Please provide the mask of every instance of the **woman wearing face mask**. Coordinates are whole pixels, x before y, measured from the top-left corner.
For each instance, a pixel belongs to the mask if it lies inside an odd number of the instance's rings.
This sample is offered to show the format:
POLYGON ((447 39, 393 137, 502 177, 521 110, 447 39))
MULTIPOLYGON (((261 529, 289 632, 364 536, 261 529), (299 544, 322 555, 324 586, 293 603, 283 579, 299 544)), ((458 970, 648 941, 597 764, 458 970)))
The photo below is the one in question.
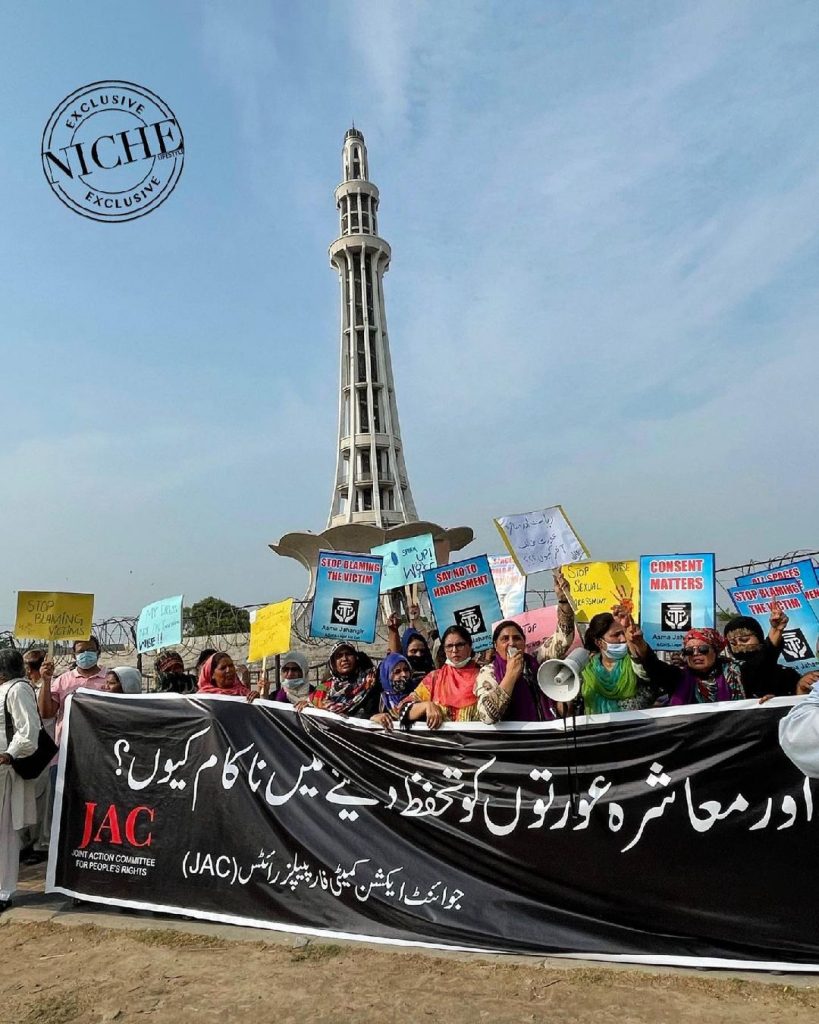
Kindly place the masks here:
POLYGON ((163 651, 157 656, 154 663, 156 690, 160 692, 170 692, 182 694, 190 694, 196 692, 197 680, 195 676, 185 671, 181 655, 174 651, 163 651))
POLYGON ((584 646, 592 656, 582 672, 581 694, 586 715, 645 709, 652 706, 664 687, 652 679, 636 657, 637 650, 633 642, 639 631, 630 618, 619 619, 610 613, 599 613, 590 620, 584 639, 584 646))
POLYGON ((232 658, 224 652, 217 652, 205 661, 200 671, 197 688, 198 695, 204 694, 241 697, 250 702, 258 698, 260 693, 245 686, 238 678, 232 658))
POLYGON ((365 653, 358 651, 350 642, 341 641, 333 647, 328 660, 329 675, 319 686, 309 701, 310 705, 348 717, 371 718, 379 709, 381 690, 372 660, 365 653))
POLYGON ((630 644, 641 666, 653 684, 671 694, 669 703, 676 706, 700 703, 710 703, 745 699, 747 695, 743 685, 740 663, 721 656, 726 641, 717 630, 709 628, 690 629, 683 638, 683 665, 679 666, 660 661, 645 641, 640 630, 633 626, 629 631, 630 644))
POLYGON ((501 720, 514 721, 547 721, 557 717, 557 705, 543 694, 537 683, 537 662, 533 656, 525 653, 525 638, 521 628, 515 621, 507 620, 498 624, 493 631, 493 648, 491 660, 480 669, 476 685, 478 714, 481 721, 491 724, 501 720))
POLYGON ((309 700, 311 692, 308 676, 309 667, 306 657, 297 651, 290 651, 281 657, 281 684, 278 690, 270 696, 271 700, 283 703, 290 703, 296 705, 309 700))
POLYGON ((396 711, 399 705, 413 689, 413 672, 409 660, 401 654, 391 653, 379 664, 379 680, 381 687, 381 711, 370 719, 390 729, 397 716, 396 711))
POLYGON ((457 722, 478 720, 476 686, 479 669, 474 659, 471 635, 463 627, 452 625, 443 633, 442 646, 446 656, 445 665, 429 674, 397 708, 399 726, 408 730, 414 721, 425 720, 429 729, 437 729, 444 721, 457 722))
POLYGON ((794 669, 777 663, 782 649, 782 636, 789 619, 778 602, 772 602, 770 610, 770 629, 766 639, 763 635, 762 625, 755 619, 745 616, 735 616, 725 624, 724 633, 727 644, 724 654, 729 660, 738 662, 744 690, 748 697, 758 697, 763 702, 775 696, 791 695, 796 694, 801 675, 794 669))
MULTIPOLYGON (((399 637, 398 629, 400 620, 396 614, 388 619, 388 647, 390 652, 403 655, 408 661, 412 670, 413 683, 417 684, 430 672, 436 668, 428 642, 420 631, 412 625, 417 620, 414 614, 411 620, 411 624, 399 637)), ((417 607, 413 606, 411 612, 415 612, 417 607)))

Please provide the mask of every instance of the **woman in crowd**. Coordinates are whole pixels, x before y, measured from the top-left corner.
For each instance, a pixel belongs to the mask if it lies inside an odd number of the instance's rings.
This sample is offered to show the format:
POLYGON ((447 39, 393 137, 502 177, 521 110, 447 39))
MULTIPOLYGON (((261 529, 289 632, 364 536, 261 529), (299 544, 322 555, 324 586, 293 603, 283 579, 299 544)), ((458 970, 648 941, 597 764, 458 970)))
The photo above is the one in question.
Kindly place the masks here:
POLYGON ((726 644, 719 631, 706 627, 688 630, 683 639, 683 665, 679 666, 661 661, 646 642, 637 626, 629 620, 626 630, 630 648, 650 682, 658 689, 670 693, 670 705, 684 705, 746 699, 747 694, 743 685, 741 663, 721 656, 726 644))
POLYGON ((657 679, 650 676, 638 656, 638 638, 646 651, 650 651, 630 617, 616 618, 609 611, 592 616, 584 638, 584 646, 591 656, 581 674, 582 680, 581 693, 585 714, 595 714, 644 709, 653 706, 663 687, 657 679), (626 627, 632 631, 627 637, 626 627))
POLYGON ((273 701, 297 705, 310 699, 311 689, 308 677, 309 668, 306 656, 296 651, 290 651, 281 657, 281 666, 280 687, 269 697, 273 701))
MULTIPOLYGON (((400 636, 398 631, 399 619, 397 615, 392 615, 388 621, 388 648, 390 652, 403 655, 411 665, 413 684, 417 685, 424 677, 436 667, 429 644, 424 636, 414 625, 417 620, 417 615, 411 618, 410 626, 400 636)), ((411 612, 416 610, 414 605, 411 612)))
POLYGON ((520 626, 513 621, 507 620, 498 624, 493 631, 493 657, 489 663, 480 668, 476 684, 478 714, 481 721, 492 724, 502 719, 521 722, 553 720, 557 716, 556 704, 542 693, 537 682, 537 663, 534 657, 525 653, 525 636, 520 626))
POLYGON ((310 705, 348 717, 370 718, 379 711, 381 688, 372 660, 347 641, 341 641, 334 646, 328 659, 329 675, 319 686, 309 701, 310 705))
POLYGON ((10 737, 5 728, 0 724, 0 913, 8 908, 17 886, 19 867, 19 832, 25 827, 36 823, 37 816, 35 790, 35 780, 25 780, 14 771, 12 764, 13 758, 29 756, 36 752, 40 722, 34 690, 24 676, 23 656, 13 648, 0 649, 0 723, 6 720, 6 711, 11 724, 10 737))
MULTIPOLYGON (((193 674, 185 672, 184 665, 181 655, 175 651, 163 651, 158 654, 155 660, 154 665, 156 688, 158 692, 172 692, 182 694, 190 694, 196 692, 197 686, 197 679, 193 674)), ((209 657, 215 652, 211 651, 209 657)))
POLYGON ((408 658, 401 654, 390 653, 382 661, 379 666, 379 680, 381 688, 381 712, 392 717, 398 706, 415 687, 415 674, 408 658))
POLYGON ((443 633, 442 647, 446 655, 446 662, 442 667, 430 673, 397 708, 399 726, 408 730, 414 721, 425 720, 429 729, 437 729, 444 721, 457 722, 478 720, 476 686, 479 669, 474 659, 471 635, 462 626, 452 625, 443 633))
POLYGON ((800 675, 795 669, 777 663, 782 647, 782 636, 789 620, 781 605, 775 601, 771 603, 768 636, 764 638, 762 626, 756 619, 746 616, 735 616, 725 623, 724 632, 726 645, 724 653, 727 658, 739 663, 742 682, 747 697, 757 697, 767 700, 774 696, 792 695, 797 692, 800 675))
POLYGON ((252 691, 240 681, 236 674, 234 663, 230 656, 224 652, 216 652, 207 659, 202 666, 200 671, 197 690, 198 694, 206 694, 242 697, 251 702, 260 696, 259 691, 252 691))
POLYGON ((107 670, 105 688, 108 692, 137 694, 142 692, 142 676, 138 669, 126 665, 107 670))

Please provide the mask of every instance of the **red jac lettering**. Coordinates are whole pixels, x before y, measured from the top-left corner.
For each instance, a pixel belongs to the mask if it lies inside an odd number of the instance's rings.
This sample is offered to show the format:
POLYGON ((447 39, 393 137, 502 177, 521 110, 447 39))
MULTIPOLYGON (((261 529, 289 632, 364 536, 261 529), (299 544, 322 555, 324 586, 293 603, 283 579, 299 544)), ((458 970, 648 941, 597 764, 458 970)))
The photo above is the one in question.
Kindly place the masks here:
MULTIPOLYGON (((123 845, 122 832, 119 815, 115 805, 109 805, 95 831, 95 814, 98 805, 94 802, 86 802, 82 840, 78 849, 84 849, 91 843, 106 842, 111 845, 123 845)), ((155 809, 143 805, 132 809, 125 818, 125 839, 128 844, 136 848, 150 846, 152 842, 152 833, 149 829, 145 831, 142 839, 138 839, 137 832, 140 815, 145 815, 151 824, 155 819, 155 809)))

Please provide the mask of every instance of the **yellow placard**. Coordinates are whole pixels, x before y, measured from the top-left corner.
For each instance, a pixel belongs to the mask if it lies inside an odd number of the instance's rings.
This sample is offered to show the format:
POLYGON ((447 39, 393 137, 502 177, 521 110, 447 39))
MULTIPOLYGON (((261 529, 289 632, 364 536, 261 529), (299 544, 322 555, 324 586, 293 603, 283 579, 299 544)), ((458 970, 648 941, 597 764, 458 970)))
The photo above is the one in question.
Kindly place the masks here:
POLYGON ((290 598, 283 601, 265 606, 256 611, 251 623, 248 661, 258 661, 265 657, 287 652, 290 648, 292 604, 294 599, 290 598))
POLYGON ((632 615, 636 622, 639 616, 639 562, 631 561, 597 562, 577 562, 562 566, 563 574, 569 585, 571 601, 575 609, 575 620, 586 623, 596 614, 609 611, 615 606, 631 602, 632 615))
POLYGON ((19 638, 53 641, 60 640, 86 640, 91 636, 94 604, 94 595, 62 592, 27 592, 19 591, 14 635, 19 638))

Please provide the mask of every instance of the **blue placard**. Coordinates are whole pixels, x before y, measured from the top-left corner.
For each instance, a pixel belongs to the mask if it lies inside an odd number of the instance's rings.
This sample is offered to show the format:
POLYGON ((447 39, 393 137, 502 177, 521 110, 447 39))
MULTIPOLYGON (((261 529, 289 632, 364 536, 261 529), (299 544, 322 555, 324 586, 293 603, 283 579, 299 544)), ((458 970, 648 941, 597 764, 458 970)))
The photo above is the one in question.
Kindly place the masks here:
POLYGON ((346 640, 356 643, 372 643, 375 637, 383 559, 373 555, 321 550, 318 559, 315 591, 310 626, 310 636, 346 640))
POLYGON ((752 587, 763 583, 796 579, 801 580, 802 589, 806 591, 817 587, 817 577, 815 567, 810 559, 803 559, 788 564, 736 577, 736 587, 752 587))
POLYGON ((424 572, 424 583, 438 630, 442 634, 449 625, 461 625, 471 634, 474 651, 482 651, 492 646, 492 628, 502 617, 499 600, 493 580, 487 556, 481 555, 473 558, 449 564, 424 572))
POLYGON ((684 634, 691 628, 714 628, 716 613, 715 590, 715 558, 713 553, 640 556, 640 613, 641 627, 646 641, 655 651, 678 651, 681 647, 684 634))
POLYGON ((802 559, 797 561, 751 574, 746 574, 736 578, 736 585, 741 588, 754 587, 760 584, 783 581, 798 580, 811 608, 819 619, 819 580, 815 566, 810 559, 802 559))
POLYGON ((763 582, 754 586, 729 588, 728 593, 740 614, 756 618, 769 615, 771 602, 777 601, 788 616, 788 624, 782 635, 783 651, 779 661, 804 673, 819 669, 819 658, 817 652, 819 622, 802 587, 801 580, 793 578, 776 581, 763 582))
POLYGON ((151 603, 143 608, 138 619, 136 633, 138 654, 180 644, 182 639, 183 594, 151 603))
POLYGON ((371 553, 383 557, 383 569, 381 583, 381 593, 423 581, 423 572, 437 565, 433 537, 428 533, 376 546, 371 549, 371 553))

